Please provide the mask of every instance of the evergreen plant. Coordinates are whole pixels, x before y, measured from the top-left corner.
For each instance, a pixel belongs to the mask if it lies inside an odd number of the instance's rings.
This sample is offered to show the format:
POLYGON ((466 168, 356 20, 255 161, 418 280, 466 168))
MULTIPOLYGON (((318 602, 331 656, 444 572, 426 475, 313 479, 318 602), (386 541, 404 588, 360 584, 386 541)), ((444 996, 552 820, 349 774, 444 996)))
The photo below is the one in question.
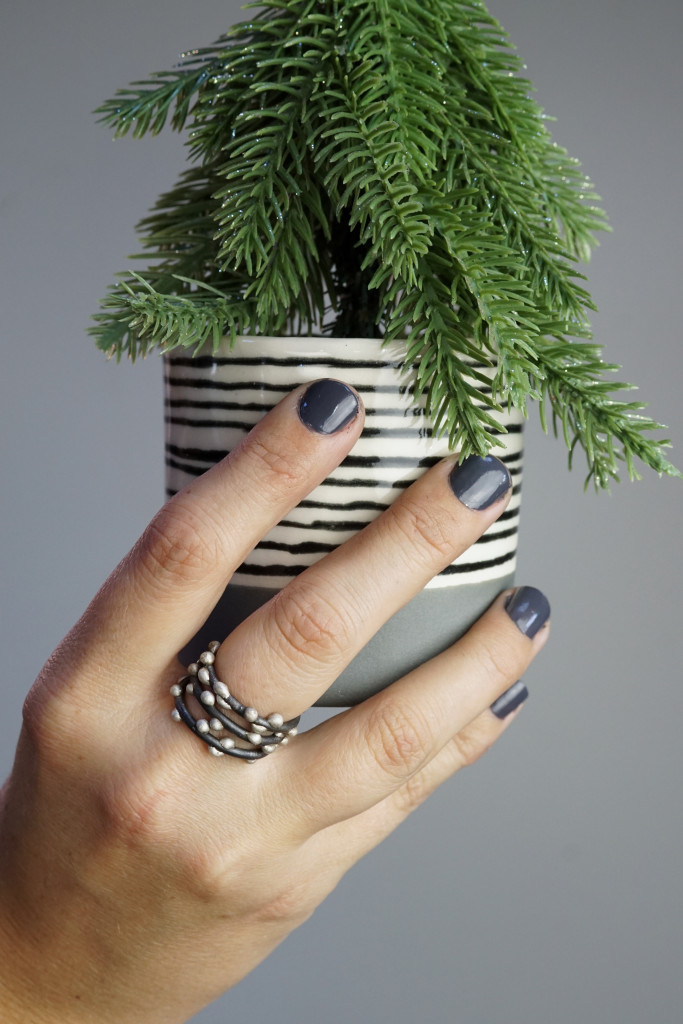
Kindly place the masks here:
POLYGON ((484 454, 498 441, 496 411, 508 405, 526 411, 529 399, 538 401, 543 427, 562 434, 570 455, 581 445, 597 489, 618 478, 621 462, 634 479, 636 457, 660 473, 681 476, 663 455, 670 442, 650 436, 662 426, 640 413, 645 403, 614 398, 612 393, 632 388, 607 376, 620 367, 602 361, 600 347, 591 341, 589 312, 595 308, 577 264, 588 260, 596 231, 607 227, 593 187, 574 160, 553 139, 505 33, 480 0, 261 0, 254 15, 208 47, 183 54, 178 65, 118 92, 97 111, 116 136, 158 134, 166 124, 188 133, 190 164, 139 225, 145 272, 127 271, 109 291, 91 329, 100 348, 119 359, 182 347, 198 351, 243 334, 372 337, 405 345, 405 365, 417 365, 416 401, 424 400, 436 433, 447 433, 451 448, 484 454), (472 360, 495 369, 492 392, 489 377, 471 369, 472 360))

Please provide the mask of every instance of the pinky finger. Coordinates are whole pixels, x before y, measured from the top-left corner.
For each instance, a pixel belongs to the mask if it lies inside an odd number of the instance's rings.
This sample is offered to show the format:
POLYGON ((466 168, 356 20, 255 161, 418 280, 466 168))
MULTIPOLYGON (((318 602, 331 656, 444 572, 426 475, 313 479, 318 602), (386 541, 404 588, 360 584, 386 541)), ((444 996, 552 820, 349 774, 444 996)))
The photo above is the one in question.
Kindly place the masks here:
POLYGON ((315 837, 344 860, 344 871, 371 850, 392 832, 442 784, 462 768, 472 765, 487 752, 519 714, 528 695, 525 685, 519 680, 489 708, 452 738, 428 764, 385 799, 357 816, 328 827, 315 837))

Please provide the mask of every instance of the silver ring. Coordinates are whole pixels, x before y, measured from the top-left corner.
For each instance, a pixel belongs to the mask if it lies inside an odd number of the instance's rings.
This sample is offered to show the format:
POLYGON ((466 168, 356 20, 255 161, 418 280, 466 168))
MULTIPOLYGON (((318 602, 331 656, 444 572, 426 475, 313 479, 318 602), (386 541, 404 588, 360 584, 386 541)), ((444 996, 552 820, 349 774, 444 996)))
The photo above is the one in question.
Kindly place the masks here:
POLYGON ((259 760, 285 744, 296 735, 300 716, 286 722, 278 712, 263 716, 253 707, 245 705, 231 693, 227 685, 216 677, 214 665, 220 642, 212 641, 198 659, 187 667, 186 674, 169 689, 176 705, 171 713, 173 720, 183 723, 209 747, 209 752, 215 756, 227 755, 249 761, 259 760), (186 695, 192 695, 206 711, 208 717, 195 717, 186 702, 186 695))

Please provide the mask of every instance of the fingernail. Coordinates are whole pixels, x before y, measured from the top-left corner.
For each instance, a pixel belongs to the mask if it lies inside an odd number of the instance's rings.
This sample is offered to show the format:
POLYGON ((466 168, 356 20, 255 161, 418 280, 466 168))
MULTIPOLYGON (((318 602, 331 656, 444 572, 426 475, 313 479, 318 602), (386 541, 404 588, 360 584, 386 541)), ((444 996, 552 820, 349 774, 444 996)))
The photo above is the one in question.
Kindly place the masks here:
POLYGON ((505 608, 508 614, 523 634, 532 639, 547 621, 550 615, 550 605, 544 594, 536 588, 525 586, 516 590, 506 601, 505 608))
POLYGON ((358 398, 349 386, 340 381, 329 379, 325 379, 312 383, 300 399, 298 411, 301 420, 306 427, 318 433, 329 435, 339 431, 356 417, 359 407, 358 398))
POLYGON ((507 492, 511 485, 510 475, 504 464, 491 455, 484 456, 472 455, 454 467, 449 476, 450 485, 457 498, 471 510, 485 510, 507 492))
POLYGON ((500 719, 504 719, 525 701, 529 695, 528 689, 522 680, 518 680, 493 703, 490 708, 494 715, 500 719))

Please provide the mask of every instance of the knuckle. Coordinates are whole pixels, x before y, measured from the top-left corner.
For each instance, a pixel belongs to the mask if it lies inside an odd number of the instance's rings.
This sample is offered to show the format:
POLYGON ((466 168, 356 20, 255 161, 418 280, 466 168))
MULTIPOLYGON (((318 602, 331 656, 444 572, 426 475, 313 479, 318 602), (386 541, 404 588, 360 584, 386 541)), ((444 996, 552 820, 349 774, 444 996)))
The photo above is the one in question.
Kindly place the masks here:
POLYGON ((277 492, 290 488, 301 481, 302 470, 300 453, 293 444, 291 447, 280 446, 264 437, 252 436, 245 451, 251 466, 251 475, 257 477, 260 489, 266 488, 277 492))
POLYGON ((43 764, 55 771, 68 771, 73 769, 75 761, 84 756, 91 724, 89 707, 86 701, 74 699, 73 688, 73 678, 77 675, 78 653, 71 650, 76 646, 68 635, 51 655, 25 697, 22 707, 22 733, 31 744, 34 756, 43 764))
POLYGON ((106 788, 99 794, 98 803, 99 814, 106 834, 124 840, 141 840, 144 833, 154 834, 148 811, 131 785, 122 785, 119 779, 116 784, 106 788))
POLYGON ((56 776, 70 776, 78 767, 77 762, 84 759, 86 746, 82 733, 79 716, 71 713, 66 703, 56 698, 45 699, 41 693, 39 684, 34 684, 25 699, 22 710, 22 735, 30 744, 32 756, 36 763, 56 776))
POLYGON ((272 608, 272 622, 280 640, 284 643, 285 655, 290 654, 299 664, 302 655, 319 663, 333 661, 348 648, 351 631, 351 624, 341 605, 326 597, 310 582, 303 588, 294 584, 275 597, 272 608))
POLYGON ((168 811, 168 792, 141 776, 140 772, 134 771, 127 773, 119 772, 110 783, 102 788, 98 796, 99 810, 107 832, 129 845, 150 846, 158 848, 168 828, 166 822, 173 817, 168 811))
POLYGON ((129 856, 140 858, 168 878, 169 886, 180 888, 202 904, 216 898, 224 884, 221 851, 212 837, 203 832, 199 841, 195 822, 189 823, 176 795, 165 782, 140 770, 132 770, 127 775, 122 772, 108 784, 102 785, 96 795, 96 812, 99 816, 101 830, 110 845, 127 851, 129 856))
POLYGON ((219 559, 220 549, 218 534, 214 525, 206 522, 207 517, 202 517, 196 509, 190 509, 181 502, 171 501, 159 511, 140 538, 135 553, 143 574, 157 584, 170 578, 175 582, 195 583, 204 576, 208 568, 219 559))
POLYGON ((413 708, 391 698, 386 698, 377 704, 365 736, 371 755, 383 774, 394 779, 402 779, 414 775, 424 763, 428 756, 427 744, 424 739, 426 732, 421 726, 420 719, 413 708))
POLYGON ((501 692, 515 677, 515 669, 518 662, 504 638, 490 635, 485 644, 478 645, 475 654, 482 672, 486 679, 501 688, 501 692))
POLYGON ((279 888, 259 903, 255 909, 255 916, 261 924, 284 924, 289 932, 291 927, 300 925, 310 918, 319 901, 312 890, 309 880, 290 880, 286 888, 279 888))
POLYGON ((411 555, 416 549, 420 556, 440 564, 451 559, 453 555, 453 540, 447 525, 441 516, 410 497, 406 497, 389 508, 390 526, 397 530, 408 542, 411 555))
POLYGON ((397 791, 395 797, 397 808, 400 814, 407 816, 423 804, 433 791, 433 785, 423 772, 414 773, 397 791))
POLYGON ((451 738, 451 749, 455 763, 454 770, 458 770, 461 768, 471 767, 489 748, 492 744, 492 740, 484 743, 480 737, 464 732, 451 738))
POLYGON ((47 703, 39 692, 39 683, 34 683, 23 702, 22 711, 22 725, 24 734, 30 741, 35 751, 41 753, 50 750, 54 745, 54 727, 48 710, 47 703))
POLYGON ((178 776, 160 763, 155 769, 139 765, 118 771, 115 775, 100 779, 92 795, 94 813, 110 847, 122 849, 167 876, 170 886, 179 887, 200 901, 207 900, 219 890, 221 884, 222 854, 216 837, 206 831, 198 832, 194 818, 190 819, 179 795, 178 776))

